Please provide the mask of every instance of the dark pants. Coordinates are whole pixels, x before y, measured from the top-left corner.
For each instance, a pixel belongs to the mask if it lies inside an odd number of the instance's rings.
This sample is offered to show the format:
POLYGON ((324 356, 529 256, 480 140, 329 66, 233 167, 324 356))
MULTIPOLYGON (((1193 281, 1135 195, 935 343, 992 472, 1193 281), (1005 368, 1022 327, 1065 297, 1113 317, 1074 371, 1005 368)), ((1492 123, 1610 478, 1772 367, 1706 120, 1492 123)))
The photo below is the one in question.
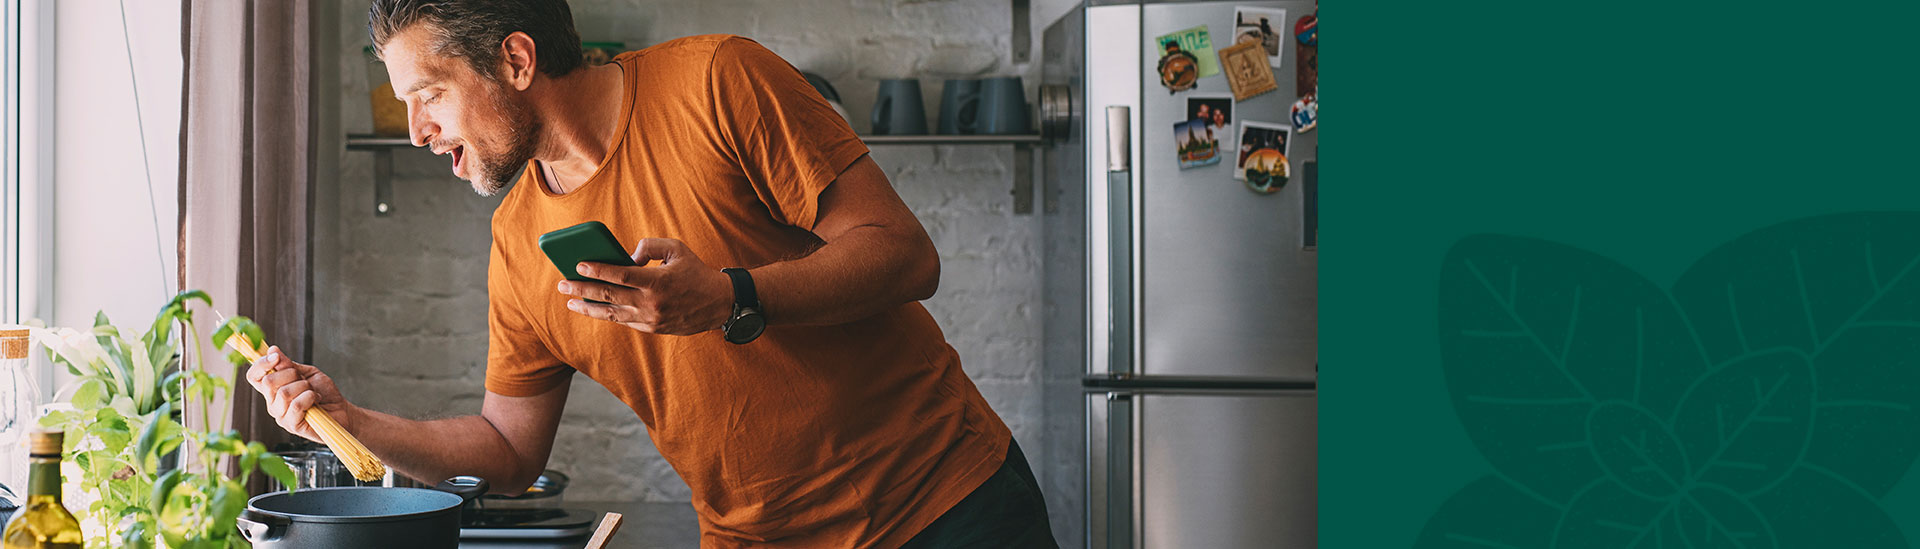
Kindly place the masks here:
POLYGON ((1024 455, 1016 443, 1010 441, 1005 463, 989 479, 905 544, 903 548, 922 549, 977 548, 1058 548, 1052 535, 1043 495, 1024 455))

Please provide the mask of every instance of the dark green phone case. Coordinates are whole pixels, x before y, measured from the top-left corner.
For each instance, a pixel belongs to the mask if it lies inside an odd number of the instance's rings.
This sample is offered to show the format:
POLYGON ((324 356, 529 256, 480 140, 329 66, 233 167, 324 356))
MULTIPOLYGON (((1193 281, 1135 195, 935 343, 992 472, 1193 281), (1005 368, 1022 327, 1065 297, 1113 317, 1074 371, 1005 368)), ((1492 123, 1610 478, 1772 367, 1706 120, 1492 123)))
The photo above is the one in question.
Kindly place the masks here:
POLYGON ((597 221, 589 221, 540 235, 538 243, 541 249, 568 280, 592 280, 577 273, 575 267, 578 263, 587 261, 626 266, 635 265, 628 253, 605 225, 597 221))

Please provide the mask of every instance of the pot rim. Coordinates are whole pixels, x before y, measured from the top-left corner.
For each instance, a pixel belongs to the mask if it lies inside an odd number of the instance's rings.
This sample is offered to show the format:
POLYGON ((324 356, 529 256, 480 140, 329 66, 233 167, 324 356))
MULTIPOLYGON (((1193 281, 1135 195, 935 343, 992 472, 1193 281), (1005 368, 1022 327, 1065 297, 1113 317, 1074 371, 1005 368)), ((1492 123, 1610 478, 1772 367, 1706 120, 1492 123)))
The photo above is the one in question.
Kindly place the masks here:
POLYGON ((293 522, 318 523, 357 523, 394 522, 426 518, 445 513, 457 513, 466 501, 458 495, 438 490, 417 488, 381 487, 353 486, 355 487, 333 487, 300 489, 299 493, 319 491, 352 490, 403 490, 436 494, 447 497, 449 503, 443 508, 400 514, 346 516, 342 515, 319 515, 268 510, 259 507, 258 502, 266 497, 289 495, 295 493, 283 490, 254 496, 248 500, 247 512, 264 516, 278 518, 293 522))

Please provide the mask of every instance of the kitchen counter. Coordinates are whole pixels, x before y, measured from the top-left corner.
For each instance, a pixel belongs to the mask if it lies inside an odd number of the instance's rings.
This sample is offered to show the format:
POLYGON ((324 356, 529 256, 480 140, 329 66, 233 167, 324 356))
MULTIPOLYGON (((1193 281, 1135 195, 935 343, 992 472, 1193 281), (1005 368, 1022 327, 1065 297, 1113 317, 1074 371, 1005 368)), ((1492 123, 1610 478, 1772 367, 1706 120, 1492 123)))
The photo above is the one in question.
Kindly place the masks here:
MULTIPOLYGON (((698 548, 700 539, 697 519, 691 504, 684 502, 663 503, 655 502, 585 502, 565 501, 561 507, 591 510, 598 512, 615 512, 623 515, 623 525, 607 544, 609 548, 651 549, 656 548, 698 548)), ((561 540, 518 541, 498 540, 462 540, 461 549, 579 549, 584 547, 589 537, 561 540)))

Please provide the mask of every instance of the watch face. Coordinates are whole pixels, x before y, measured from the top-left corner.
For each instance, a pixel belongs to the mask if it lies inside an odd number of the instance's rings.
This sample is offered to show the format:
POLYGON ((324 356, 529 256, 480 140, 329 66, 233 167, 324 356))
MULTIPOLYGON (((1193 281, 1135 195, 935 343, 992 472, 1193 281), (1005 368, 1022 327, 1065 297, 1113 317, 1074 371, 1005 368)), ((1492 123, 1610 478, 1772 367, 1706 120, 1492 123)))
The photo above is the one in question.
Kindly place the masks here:
POLYGON ((725 337, 729 342, 740 344, 752 341, 762 334, 765 327, 765 319, 756 311, 749 310, 736 317, 726 329, 725 337))

